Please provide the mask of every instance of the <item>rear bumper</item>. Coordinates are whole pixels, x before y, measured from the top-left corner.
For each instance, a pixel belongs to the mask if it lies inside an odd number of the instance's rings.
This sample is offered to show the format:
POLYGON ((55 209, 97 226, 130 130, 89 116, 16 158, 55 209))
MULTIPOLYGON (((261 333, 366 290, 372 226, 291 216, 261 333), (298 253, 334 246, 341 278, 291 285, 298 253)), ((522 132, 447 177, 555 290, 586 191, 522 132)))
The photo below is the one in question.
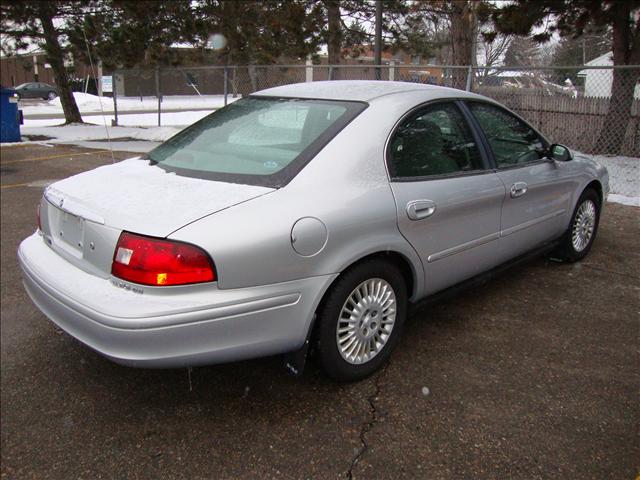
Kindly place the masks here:
POLYGON ((230 290, 219 290, 215 284, 156 289, 140 294, 122 288, 107 278, 103 279, 87 273, 65 261, 46 245, 37 233, 22 242, 18 251, 26 291, 39 309, 58 326, 94 350, 119 363, 134 366, 158 368, 180 367, 233 361, 294 351, 304 343, 313 315, 322 295, 336 275, 329 275, 270 285, 230 290))

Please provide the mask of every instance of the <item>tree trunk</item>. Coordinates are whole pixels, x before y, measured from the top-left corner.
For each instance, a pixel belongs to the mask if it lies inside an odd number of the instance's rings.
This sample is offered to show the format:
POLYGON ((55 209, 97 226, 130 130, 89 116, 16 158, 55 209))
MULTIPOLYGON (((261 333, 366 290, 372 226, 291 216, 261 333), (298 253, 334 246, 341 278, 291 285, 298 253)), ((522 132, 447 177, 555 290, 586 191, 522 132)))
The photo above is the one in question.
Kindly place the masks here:
MULTIPOLYGON (((339 65, 341 60, 342 36, 340 10, 339 0, 326 0, 325 4, 327 8, 328 40, 327 39, 328 57, 328 65, 339 65)), ((340 69, 330 69, 331 74, 329 80, 335 80, 340 78, 340 69)))
POLYGON ((258 91, 258 77, 257 73, 256 68, 254 65, 250 64, 247 68, 252 90, 251 94, 252 93, 258 91))
MULTIPOLYGON (((466 1, 454 1, 450 2, 451 41, 452 57, 452 64, 455 65, 467 66, 472 64, 473 46, 473 34, 475 30, 475 14, 474 1, 464 0, 466 1)), ((468 69, 459 69, 452 69, 452 80, 451 87, 461 89, 465 89, 467 80, 468 69)))
MULTIPOLYGON (((383 9, 382 0, 376 0, 375 23, 375 32, 374 55, 374 61, 375 65, 382 65, 382 11, 383 9)), ((381 71, 380 67, 376 67, 375 76, 377 80, 381 80, 381 71)))
MULTIPOLYGON (((625 138, 631 119, 631 109, 633 101, 635 87, 638 81, 638 69, 628 70, 614 70, 609 109, 604 121, 594 149, 596 153, 603 153, 616 155, 621 153, 625 138)), ((619 1, 614 3, 613 36, 613 65, 627 65, 640 60, 640 44, 637 38, 633 38, 629 19, 631 14, 631 7, 630 2, 619 1)))
POLYGON ((66 124, 73 123, 83 123, 77 104, 71 90, 71 85, 64 64, 64 53, 60 45, 57 33, 53 24, 53 13, 51 4, 48 2, 41 2, 39 6, 39 18, 41 22, 43 30, 45 42, 44 48, 47 60, 51 66, 63 109, 66 124))

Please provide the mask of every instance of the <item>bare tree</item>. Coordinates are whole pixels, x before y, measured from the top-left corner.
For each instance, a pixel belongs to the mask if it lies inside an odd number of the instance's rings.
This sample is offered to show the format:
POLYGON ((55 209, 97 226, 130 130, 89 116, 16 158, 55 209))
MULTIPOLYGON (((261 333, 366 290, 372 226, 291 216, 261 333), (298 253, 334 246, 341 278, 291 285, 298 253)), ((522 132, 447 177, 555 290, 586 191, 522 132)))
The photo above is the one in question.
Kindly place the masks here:
POLYGON ((505 53, 513 40, 513 36, 500 34, 492 38, 487 38, 480 32, 478 43, 478 66, 483 68, 479 68, 476 72, 476 78, 481 85, 487 78, 496 74, 497 70, 491 68, 502 64, 505 53))

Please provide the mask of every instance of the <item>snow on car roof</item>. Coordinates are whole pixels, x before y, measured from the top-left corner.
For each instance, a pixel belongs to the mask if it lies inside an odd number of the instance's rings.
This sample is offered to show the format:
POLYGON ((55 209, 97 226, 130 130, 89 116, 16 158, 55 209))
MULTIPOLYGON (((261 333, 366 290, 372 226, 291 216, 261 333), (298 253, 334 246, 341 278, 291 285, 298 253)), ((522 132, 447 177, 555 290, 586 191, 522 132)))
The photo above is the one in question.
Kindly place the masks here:
POLYGON ((382 96, 410 92, 423 92, 432 91, 435 97, 441 96, 450 97, 453 92, 457 96, 476 96, 466 92, 445 87, 408 82, 378 81, 340 80, 336 81, 319 81, 286 85, 267 89, 255 93, 252 95, 261 96, 292 97, 334 100, 369 101, 382 96))

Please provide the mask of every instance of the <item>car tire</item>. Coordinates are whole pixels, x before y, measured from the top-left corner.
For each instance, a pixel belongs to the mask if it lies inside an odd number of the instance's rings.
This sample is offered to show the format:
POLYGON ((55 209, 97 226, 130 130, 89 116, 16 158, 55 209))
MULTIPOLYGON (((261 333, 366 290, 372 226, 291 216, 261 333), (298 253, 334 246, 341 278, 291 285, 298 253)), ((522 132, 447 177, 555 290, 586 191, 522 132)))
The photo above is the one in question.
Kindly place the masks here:
POLYGON ((401 272, 393 263, 380 259, 371 259, 358 264, 343 272, 326 295, 318 311, 317 324, 317 353, 321 364, 327 375, 338 381, 345 382, 356 381, 367 377, 380 368, 388 358, 400 336, 406 315, 407 305, 407 290, 405 281, 401 272))
POLYGON ((596 237, 600 216, 601 203, 598 193, 594 190, 588 187, 581 195, 574 210, 569 227, 561 239, 561 242, 555 254, 563 260, 569 262, 575 262, 584 258, 589 252, 596 237))
POLYGON ((57 96, 56 92, 50 91, 47 96, 46 99, 51 100, 55 99, 57 96))

